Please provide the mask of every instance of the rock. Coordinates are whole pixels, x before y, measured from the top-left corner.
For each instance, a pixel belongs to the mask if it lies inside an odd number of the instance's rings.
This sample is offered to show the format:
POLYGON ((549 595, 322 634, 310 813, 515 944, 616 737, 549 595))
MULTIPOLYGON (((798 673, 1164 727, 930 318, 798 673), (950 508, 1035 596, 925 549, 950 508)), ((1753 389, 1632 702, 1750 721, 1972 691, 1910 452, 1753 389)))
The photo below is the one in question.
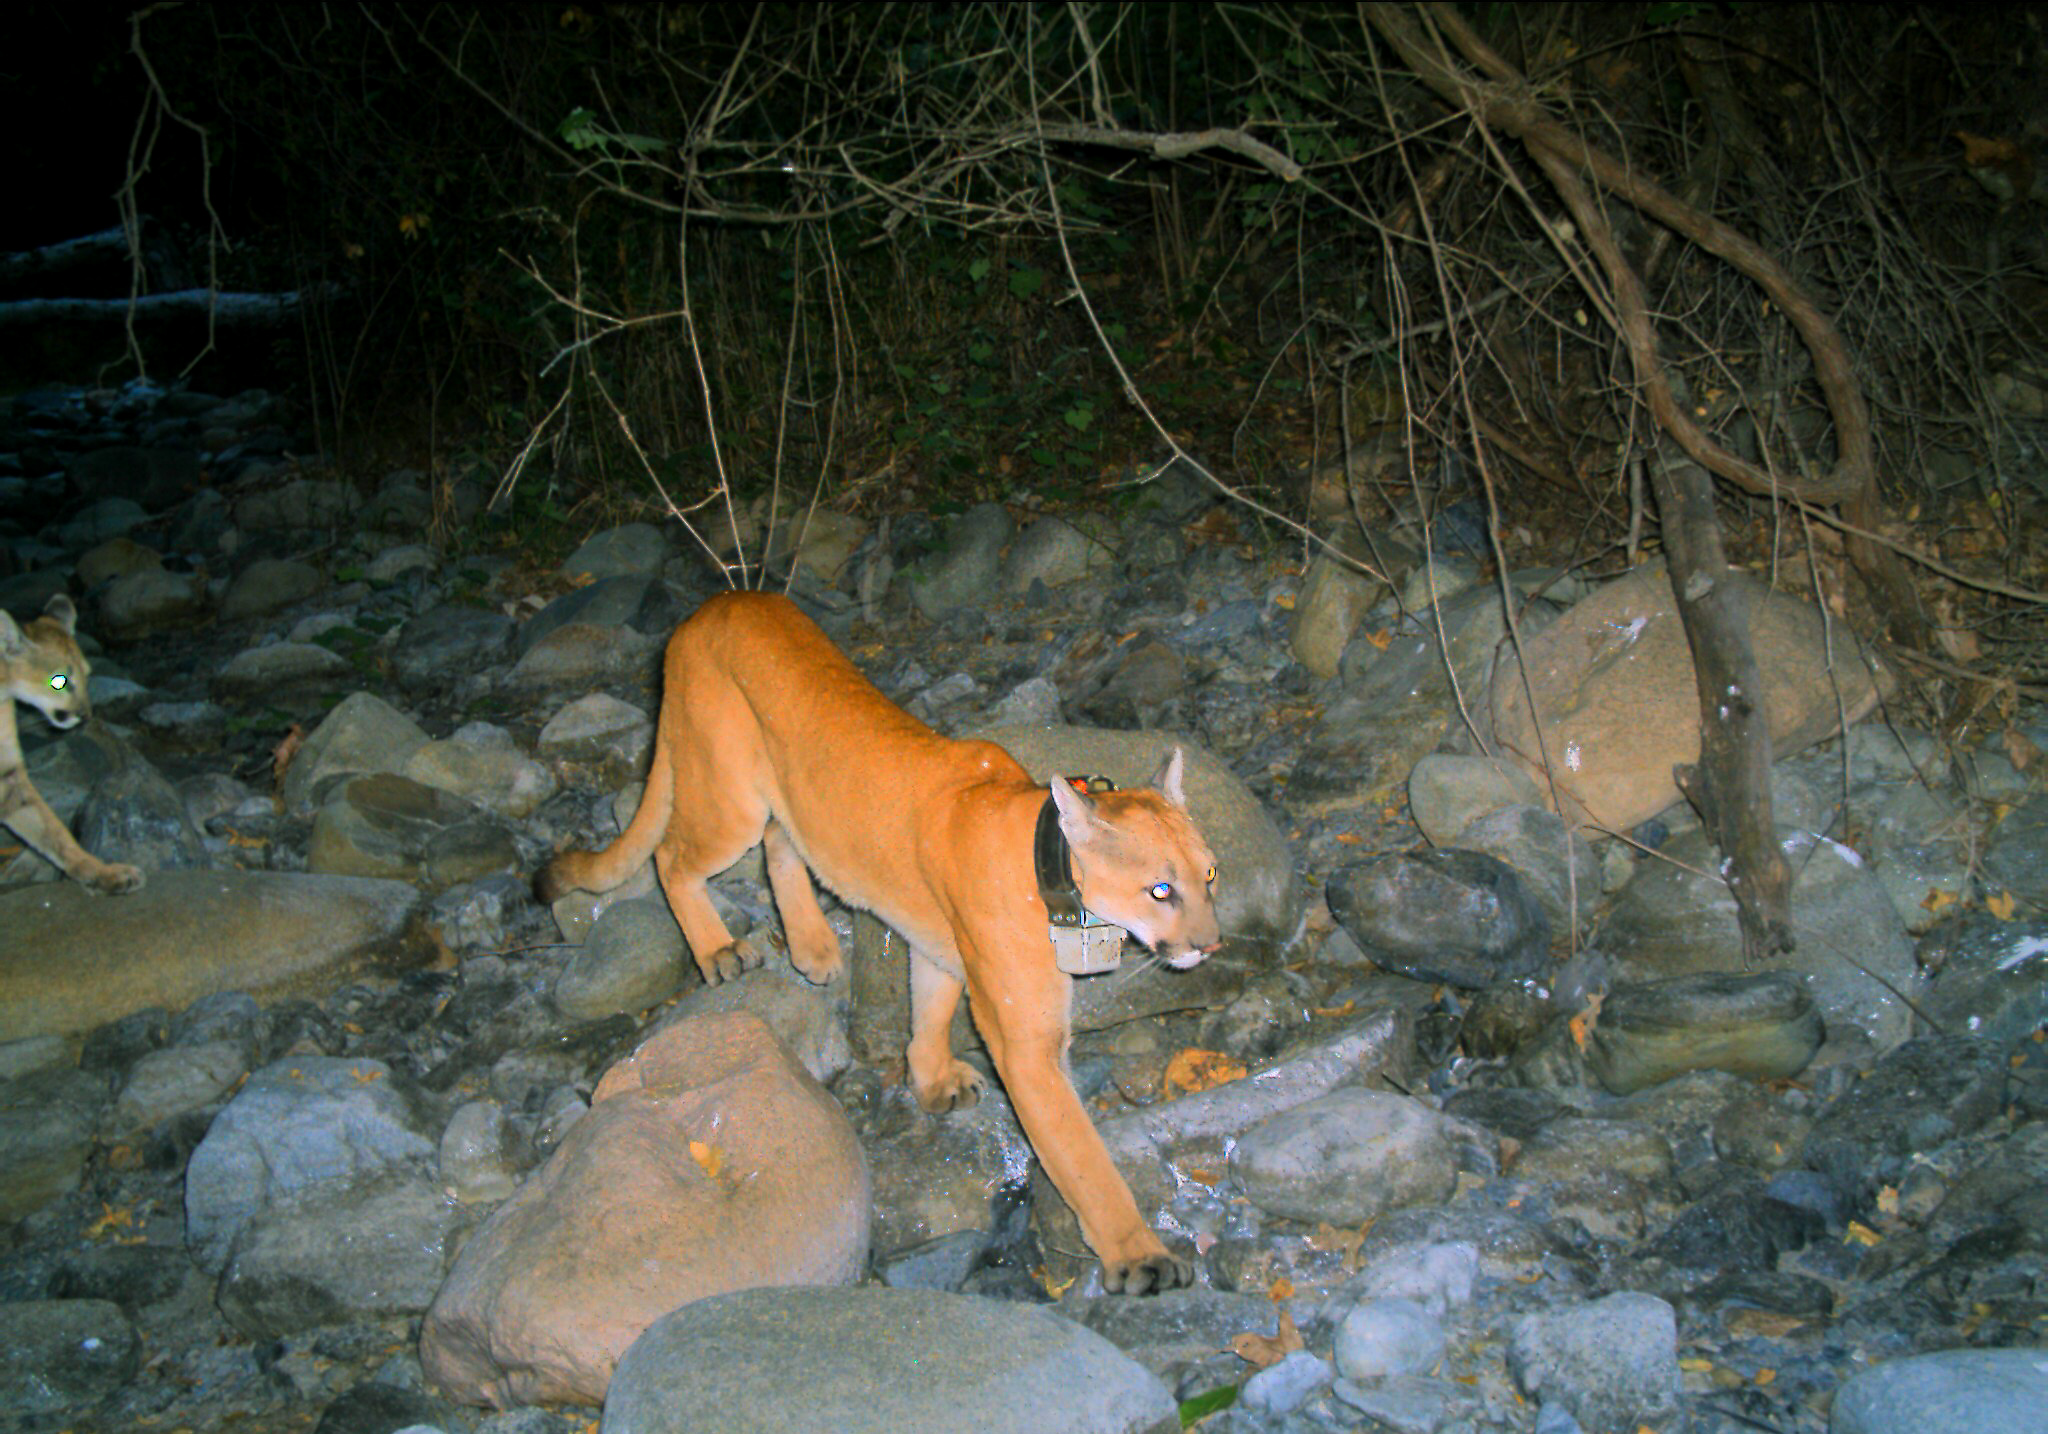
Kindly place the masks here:
POLYGON ((1177 700, 1185 689, 1185 662, 1178 651, 1155 638, 1135 642, 1118 655, 1104 683, 1080 703, 1082 714, 1098 726, 1121 731, 1156 727, 1179 711, 1177 700))
POLYGON ((2044 1434, 2048 1429, 2048 1352, 2038 1348, 1954 1349, 1891 1360, 1850 1377, 1837 1391, 1830 1417, 1829 1434, 1988 1434, 2044 1434))
POLYGON ((971 1236, 984 1248, 1009 1212, 1022 1203, 1030 1188, 1033 1156, 1002 1090, 991 1087, 975 1107, 935 1118, 904 1102, 902 1129, 868 1137, 866 1145, 874 1172, 874 1215, 872 1242, 878 1261, 960 1236, 971 1236))
POLYGON ((245 1051, 234 1041, 220 1041, 201 1045, 171 1047, 145 1054, 133 1067, 112 1112, 115 1130, 140 1133, 187 1111, 200 1110, 223 1099, 249 1069, 245 1051))
POLYGON ((233 702, 274 703, 340 691, 356 681, 355 667, 338 653, 318 644, 284 641, 246 650, 236 655, 215 674, 210 688, 220 700, 233 702))
POLYGON ((257 1211, 233 1238, 216 1297, 223 1317, 248 1339, 264 1340, 323 1325, 416 1315, 433 1301, 454 1249, 455 1207, 422 1172, 394 1170, 372 1176, 321 1181, 286 1201, 269 1204, 257 1211))
POLYGON ((327 1406, 312 1434, 444 1434, 445 1430, 465 1427, 451 1406, 418 1390, 383 1383, 380 1378, 363 1381, 345 1390, 327 1406))
MULTIPOLYGON (((332 1187, 343 1191, 390 1177, 424 1176, 435 1160, 434 1130, 417 1093, 378 1060, 307 1056, 281 1059, 255 1072, 214 1121, 187 1165, 185 1203, 187 1239, 194 1261, 212 1275, 225 1271, 246 1231, 260 1218, 284 1215, 332 1187)), ((440 1193, 423 1180, 435 1202, 440 1193)))
POLYGON ((1944 743, 1927 732, 1904 728, 1885 721, 1853 724, 1843 739, 1849 753, 1848 772, 1851 783, 1859 784, 1882 781, 1943 786, 1949 780, 1951 764, 1944 743))
POLYGON ((98 598, 98 634, 109 641, 132 642, 151 634, 191 626, 206 618, 209 606, 205 580, 195 575, 145 567, 116 578, 98 598))
POLYGON ((571 627, 603 629, 607 642, 624 634, 618 630, 630 629, 633 633, 664 640, 686 613, 682 602, 660 579, 644 576, 615 576, 603 578, 556 598, 519 628, 516 643, 521 655, 532 653, 537 647, 571 627))
POLYGON ((1335 1372, 1327 1361, 1306 1350, 1294 1350, 1274 1364, 1259 1370, 1246 1380, 1240 1391, 1238 1404, 1255 1414, 1284 1415, 1295 1410, 1335 1378, 1335 1372))
MULTIPOLYGON (((1544 632, 1522 639, 1530 690, 1544 726, 1540 739, 1532 721, 1524 681, 1502 677, 1492 688, 1492 726, 1497 740, 1548 794, 1539 754, 1547 751, 1568 821, 1624 832, 1680 800, 1672 768, 1699 761, 1699 698, 1690 651, 1665 568, 1655 562, 1638 568, 1575 605, 1544 632)), ((1761 679, 1773 753, 1788 756, 1836 733, 1839 716, 1855 723, 1877 703, 1880 693, 1870 671, 1890 685, 1890 672, 1876 660, 1830 653, 1830 637, 1813 607, 1769 588, 1760 580, 1740 572, 1729 575, 1744 608, 1761 679)), ((1833 643, 1852 642, 1837 629, 1833 643)))
POLYGON ((76 1189, 93 1143, 93 1133, 106 1100, 106 1081, 95 1073, 60 1068, 26 1075, 0 1085, 0 1223, 10 1223, 32 1214, 58 1197, 76 1189))
POLYGON ((226 988, 273 995, 328 988, 369 957, 419 953, 404 931, 420 895, 405 883, 270 873, 211 871, 156 873, 141 891, 110 901, 69 882, 0 893, 0 927, 16 938, 0 944, 1 1041, 39 1034, 80 1032, 153 1004, 178 1009, 203 995, 226 988))
POLYGON ((980 1229, 967 1229, 883 1256, 878 1250, 875 1262, 877 1276, 885 1286, 899 1289, 958 1290, 981 1262, 991 1243, 989 1231, 980 1229))
POLYGON ((139 1342, 134 1326, 117 1305, 101 1300, 31 1300, 0 1303, 0 1405, 14 1418, 70 1415, 97 1405, 130 1379, 138 1362, 139 1342))
POLYGON ((785 516, 776 526, 766 562, 773 572, 788 573, 790 548, 795 543, 798 573, 828 589, 838 584, 869 529, 862 519, 821 507, 808 512, 799 511, 785 516))
POLYGON ((996 588, 1002 548, 1009 540, 1014 527, 1005 508, 1000 503, 981 503, 955 518, 947 527, 942 548, 916 563, 906 575, 911 602, 929 621, 938 622, 957 609, 981 607, 996 588))
POLYGON ((1452 1240, 1418 1242, 1393 1246, 1373 1255, 1350 1286, 1366 1298, 1389 1298, 1417 1304, 1439 1319, 1451 1308, 1471 1302, 1480 1264, 1479 1250, 1471 1242, 1452 1240))
POLYGON ((1013 728, 980 729, 967 735, 997 743, 1018 760, 1035 781, 1046 782, 1054 775, 1100 774, 1130 788, 1150 781, 1173 746, 1180 745, 1184 756, 1184 788, 1192 818, 1217 857, 1218 875, 1215 902, 1223 935, 1279 943, 1292 939, 1300 923, 1302 905, 1287 844, 1277 825, 1249 789, 1215 756, 1186 737, 1166 732, 1114 732, 1084 728, 1013 728))
MULTIPOLYGON (((112 497, 92 503, 58 527, 58 539, 66 547, 76 549, 118 540, 132 529, 148 521, 148 514, 139 504, 128 498, 112 497)), ((81 582, 87 581, 81 573, 81 582)))
POLYGON ((76 566, 79 583, 87 592, 128 573, 162 568, 161 556, 154 550, 125 537, 117 537, 98 544, 79 556, 76 566))
POLYGON ((1894 1049, 1819 1115, 1803 1152, 1805 1163, 1821 1173, 1838 1194, 1857 1202, 1870 1198, 1881 1185, 1900 1183, 1914 1156, 1979 1129, 2000 1110, 2006 1082, 2006 1063, 2000 1043, 1981 1037, 1921 1036, 1894 1049))
POLYGON ((148 872, 208 869, 213 862, 179 792, 153 766, 139 760, 97 782, 79 812, 74 828, 82 845, 106 860, 133 864, 148 872))
POLYGON ((538 756, 549 761, 587 763, 620 773, 619 781, 643 773, 653 741, 654 723, 647 713, 606 693, 595 693, 564 705, 542 728, 535 743, 538 756))
POLYGON ((409 755, 401 774, 411 780, 475 803, 500 816, 513 819, 526 817, 559 788, 556 778, 547 767, 519 751, 510 732, 491 723, 468 723, 445 740, 429 742, 409 755))
POLYGON ((1334 1091, 1265 1119, 1241 1136, 1230 1156, 1231 1169, 1251 1202, 1268 1213, 1311 1223, 1326 1221, 1337 1226, 1355 1225, 1402 1206, 1447 1199, 1455 1186, 1458 1164, 1455 1139, 1443 1118, 1420 1102, 1387 1092, 1350 1089, 1334 1091))
POLYGON ((360 500, 349 485, 331 480, 299 478, 277 483, 268 483, 245 494, 234 505, 234 524, 246 530, 282 529, 297 530, 338 526, 353 520, 360 500))
MULTIPOLYGON (((1431 1434, 1460 1427, 1476 1427, 1484 1406, 1476 1392, 1451 1381, 1417 1376, 1397 1376, 1362 1386, 1340 1377, 1332 1388, 1338 1398, 1396 1434, 1431 1434)), ((1564 1434, 1560 1431, 1543 1429, 1540 1434, 1564 1434)))
POLYGON ((516 871, 522 864, 510 830, 499 817, 461 798, 398 775, 379 773, 348 778, 335 788, 315 816, 307 857, 308 871, 321 874, 414 881, 434 890, 497 873, 516 871))
POLYGON ((1385 589, 1384 583, 1327 553, 1319 553, 1311 561, 1295 603, 1290 622, 1290 647, 1296 659, 1320 680, 1336 676, 1343 652, 1364 616, 1385 589))
POLYGON ((1920 1003, 1925 1016, 1942 1030, 1981 1035, 2006 1043, 2031 1034, 2048 1021, 2048 923, 2019 921, 2001 922, 1987 913, 1973 912, 1947 924, 1922 943, 1916 957, 1921 968, 1936 973, 1930 990, 1920 1003))
POLYGON ((514 1155, 519 1141, 502 1108, 495 1101, 477 1100, 459 1106, 443 1132, 438 1151, 438 1174, 443 1191, 462 1204, 493 1203, 509 1197, 517 1186, 520 1165, 514 1155))
POLYGON ((1409 804, 1416 824, 1433 845, 1444 847, 1459 844, 1458 838, 1473 821, 1500 808, 1515 805, 1540 805, 1543 797, 1527 774, 1513 764, 1485 756, 1431 753, 1416 761, 1409 777, 1409 804))
POLYGON ((391 656, 392 669, 401 687, 409 692, 446 691, 454 677, 497 664, 512 648, 514 631, 512 619, 489 609, 443 604, 411 618, 401 630, 391 656))
POLYGON ((1621 1096, 1661 1083, 1689 1070, 1718 1069, 1762 1080, 1786 1079, 1804 1069, 1818 1050, 1824 1035, 1818 1010, 1804 986, 1789 972, 1749 974, 1715 973, 1612 989, 1602 1006, 1587 1049, 1588 1064, 1606 1090, 1621 1096))
POLYGON ((997 590, 1007 595, 1022 596, 1035 581, 1050 589, 1108 571, 1115 564, 1112 549, 1061 518, 1045 517, 1035 520, 1018 533, 1001 563, 997 590))
MULTIPOLYGON (((1345 689, 1316 724, 1286 786, 1287 805, 1299 815, 1313 816, 1356 806, 1393 802, 1419 759, 1437 748, 1458 708, 1438 641, 1437 620, 1448 636, 1451 665, 1469 707, 1483 695, 1506 624, 1498 593, 1478 588, 1442 603, 1434 620, 1405 619, 1394 628, 1383 652, 1363 636, 1353 639, 1339 665, 1345 689)), ((1534 606, 1522 619, 1525 638, 1540 628, 1542 612, 1534 606)))
POLYGON ((409 716, 369 692, 355 692, 344 698, 307 737, 281 782, 281 795, 289 811, 302 811, 325 800, 329 783, 343 774, 398 773, 416 749, 428 743, 428 734, 409 716))
POLYGON ((961 1428, 963 1416, 986 1434, 1148 1434, 1177 1426, 1175 1400, 1156 1377, 1093 1333, 1046 1310, 932 1291, 860 1289, 751 1289, 690 1304, 657 1321, 621 1359, 605 1409, 606 1434, 678 1434, 699 1427, 704 1411, 716 1410, 720 1430, 741 1434, 948 1434, 961 1428), (804 1351, 804 1377, 794 1380, 769 1353, 794 1349, 804 1351))
MULTIPOLYGON (((832 995, 843 988, 815 986, 785 964, 777 963, 710 987, 693 984, 658 1023, 656 1029, 698 1016, 746 1011, 762 1019, 815 1080, 825 1084, 851 1065, 852 1055, 847 1029, 832 995)), ((679 982, 694 964, 684 965, 679 932, 664 903, 647 903, 656 906, 676 940, 673 971, 679 982)), ((612 918, 608 913, 600 928, 612 918)))
POLYGON ((587 688, 620 681, 637 681, 651 676, 657 668, 662 639, 644 636, 629 628, 596 626, 578 622, 558 627, 534 643, 502 679, 507 688, 524 692, 587 688))
POLYGON ((123 495, 150 509, 165 510, 201 484, 198 454, 187 447, 119 447, 99 448, 80 454, 69 470, 69 479, 88 500, 108 495, 123 495))
MULTIPOLYGON (((1154 1372, 1170 1379, 1176 1369, 1199 1363, 1227 1349, 1238 1334, 1271 1335, 1276 1323, 1276 1302, 1265 1295, 1229 1292, 1201 1286, 1162 1291, 1140 1300, 1112 1296, 1086 1297, 1074 1289, 1054 1307, 1060 1314, 1095 1332, 1154 1372)), ((1301 1322, 1312 1322, 1312 1307, 1307 1300, 1278 1302, 1301 1322)))
POLYGON ((2038 912, 2048 905, 2048 875, 2044 875, 2048 853, 2048 795, 2035 795, 2012 807, 1990 833, 1984 853, 1981 881, 1987 893, 2007 892, 2019 898, 2027 909, 2038 912))
POLYGON ((1455 848, 1384 855, 1336 870, 1326 884, 1326 901, 1338 922, 1379 967, 1416 979, 1475 989, 1538 975, 1546 964, 1550 935, 1548 920, 1519 876, 1496 858, 1455 848))
POLYGON ((563 564, 560 570, 564 576, 593 582, 619 576, 645 577, 658 575, 669 554, 669 544, 660 529, 649 523, 629 523, 600 531, 587 538, 563 564))
POLYGON ((1683 1211, 1644 1245, 1644 1253, 1680 1270, 1725 1273, 1774 1269, 1781 1257, 1799 1251, 1825 1233, 1826 1221, 1812 1209, 1781 1196, 1785 1191, 1775 1184, 1739 1179, 1722 1186, 1683 1211))
POLYGON ((1441 1322, 1420 1304, 1399 1297, 1364 1300, 1347 1313, 1337 1328, 1334 1357, 1338 1370, 1352 1380, 1375 1379, 1393 1375, 1427 1373, 1441 1360, 1447 1348, 1447 1338, 1441 1322))
MULTIPOLYGON (((470 1403, 596 1402, 603 1397, 615 1363, 640 1333, 665 1312, 726 1290, 773 1284, 837 1284, 857 1279, 866 1267, 869 1193, 866 1163, 841 1111, 756 1017, 734 1014, 680 1023, 660 1032, 604 1075, 590 1105, 547 1160, 471 1239, 423 1325, 420 1356, 433 1382, 446 1394, 470 1403)), ((814 1363, 799 1387, 820 1388, 814 1363)))
POLYGON ((1674 1166, 1670 1143, 1659 1133, 1626 1120, 1565 1116, 1548 1121, 1523 1144, 1512 1172, 1518 1178, 1534 1182, 1564 1181, 1586 1176, 1618 1176, 1644 1183, 1668 1178, 1674 1166))
POLYGON ((1515 1327, 1509 1353, 1509 1365, 1523 1393, 1546 1403, 1561 1403, 1583 1425, 1592 1430, 1625 1429, 1675 1416, 1679 1408, 1680 1374, 1676 1352, 1676 1321, 1671 1305, 1653 1296, 1624 1292, 1584 1304, 1552 1309, 1524 1317, 1515 1327))
POLYGON ((682 933, 664 900, 649 899, 612 904, 602 915, 556 981, 553 997, 556 1008, 572 1021, 591 1021, 615 1014, 640 1012, 671 997, 683 984, 686 951, 682 933))
POLYGON ((252 563, 234 578, 221 602, 219 616, 222 621, 241 621, 265 615, 309 598, 319 591, 325 581, 320 570, 306 563, 280 559, 263 559, 252 563))
POLYGON ((989 708, 985 715, 986 722, 995 727, 1018 726, 1050 726, 1062 721, 1059 687, 1050 679, 1041 676, 1028 679, 1019 684, 989 708))
POLYGON ((1874 869, 1908 932, 1921 935, 1941 920, 1943 908, 1960 903, 1967 893, 1975 834, 1969 818, 1951 798, 1916 783, 1903 784, 1884 799, 1872 816, 1868 844, 1874 869))
POLYGON ((438 569, 439 563, 433 549, 423 544, 403 544, 387 547, 379 551, 363 571, 364 579, 376 586, 394 584, 414 572, 430 575, 438 569))
POLYGON ((1557 816, 1535 805, 1513 804, 1479 816, 1461 832, 1457 847, 1490 856, 1514 870, 1543 910, 1555 937, 1562 938, 1572 929, 1575 900, 1578 931, 1588 931, 1603 894, 1602 862, 1584 836, 1568 829, 1557 816))
MULTIPOLYGON (((1864 1042, 1884 1050, 1905 1037, 1912 1021, 1911 1010, 1892 988, 1914 998, 1921 982, 1908 939, 1879 883, 1852 851, 1805 832, 1780 829, 1780 836, 1795 875, 1791 901, 1799 947, 1774 965, 1801 977, 1819 1010, 1830 1043, 1864 1042)), ((1719 859, 1703 833, 1694 830, 1675 837, 1662 849, 1671 861, 1645 863, 1619 897, 1601 933, 1601 947, 1613 960, 1615 981, 1632 984, 1691 974, 1748 971, 1732 896, 1718 876, 1719 859)))
POLYGON ((42 1035, 0 1043, 0 1082, 12 1081, 22 1077, 76 1064, 78 1053, 76 1043, 56 1035, 42 1035))
POLYGON ((111 1301, 130 1314, 178 1297, 194 1269, 181 1246, 172 1245, 89 1245, 62 1254, 45 1290, 50 1299, 111 1301))

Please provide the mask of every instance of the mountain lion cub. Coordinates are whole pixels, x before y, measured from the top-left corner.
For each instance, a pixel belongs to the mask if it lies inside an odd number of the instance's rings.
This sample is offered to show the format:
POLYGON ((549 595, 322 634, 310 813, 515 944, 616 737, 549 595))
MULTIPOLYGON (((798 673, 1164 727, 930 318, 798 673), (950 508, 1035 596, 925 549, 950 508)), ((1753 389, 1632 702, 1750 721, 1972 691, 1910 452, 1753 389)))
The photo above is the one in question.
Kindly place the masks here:
POLYGON ((569 889, 604 891, 621 883, 653 854, 662 887, 707 983, 734 978, 763 959, 750 941, 734 941, 707 896, 706 881, 760 843, 795 967, 816 984, 840 974, 840 944, 821 911, 806 868, 849 903, 872 911, 911 945, 912 1031, 906 1056, 916 1098, 930 1112, 972 1105, 982 1078, 950 1051, 948 1029, 962 992, 1030 1141, 1103 1264, 1105 1287, 1138 1295, 1191 1282, 1193 1273, 1146 1224, 1067 1075, 1071 978, 1056 965, 1033 845, 1043 840, 1059 866, 1052 890, 1075 885, 1088 913, 1130 932, 1173 968, 1191 967, 1221 944, 1213 898, 1214 857, 1185 811, 1180 751, 1170 753, 1150 789, 1087 795, 1061 779, 1038 787, 1010 755, 992 743, 946 739, 889 701, 786 598, 733 592, 710 599, 675 632, 666 649, 663 694, 646 794, 624 833, 604 852, 562 854, 540 874, 539 895, 550 901, 569 889))
POLYGON ((0 703, 0 823, 80 883, 96 891, 112 894, 131 892, 143 885, 143 873, 133 866, 105 863, 84 850, 31 784, 20 747, 14 704, 17 700, 37 708, 58 729, 72 729, 89 715, 87 684, 89 668, 74 639, 77 612, 69 598, 60 594, 51 599, 42 615, 22 625, 0 610, 0 676, 4 676, 7 700, 0 703))

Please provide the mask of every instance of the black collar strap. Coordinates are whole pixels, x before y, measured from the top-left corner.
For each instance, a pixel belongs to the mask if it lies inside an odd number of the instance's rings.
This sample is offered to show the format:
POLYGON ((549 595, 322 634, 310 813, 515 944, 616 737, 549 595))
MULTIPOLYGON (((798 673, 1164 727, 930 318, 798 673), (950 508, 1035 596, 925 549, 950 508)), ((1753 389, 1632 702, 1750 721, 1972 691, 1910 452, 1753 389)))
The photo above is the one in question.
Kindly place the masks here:
POLYGON ((1059 814, 1055 799, 1049 794, 1039 814, 1035 831, 1034 858, 1039 894, 1047 909, 1051 924, 1056 927, 1079 927, 1084 923, 1085 913, 1080 892, 1072 877, 1069 845, 1060 827, 1059 814))

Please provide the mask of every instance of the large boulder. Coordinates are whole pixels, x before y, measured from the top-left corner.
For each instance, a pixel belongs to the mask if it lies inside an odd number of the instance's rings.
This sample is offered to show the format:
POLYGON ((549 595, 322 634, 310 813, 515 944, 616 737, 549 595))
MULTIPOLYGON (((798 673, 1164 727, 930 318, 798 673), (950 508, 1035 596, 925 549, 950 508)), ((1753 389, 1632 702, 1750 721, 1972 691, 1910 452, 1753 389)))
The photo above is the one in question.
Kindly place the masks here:
POLYGON ((423 1325, 420 1356, 432 1381, 451 1398, 502 1406, 546 1402, 590 1404, 603 1398, 621 1354, 658 1317, 691 1301, 756 1286, 850 1284, 866 1267, 871 1192, 864 1156, 840 1108, 758 1017, 738 1012, 680 1022, 660 1031, 602 1077, 589 1107, 550 1157, 471 1239, 423 1325))

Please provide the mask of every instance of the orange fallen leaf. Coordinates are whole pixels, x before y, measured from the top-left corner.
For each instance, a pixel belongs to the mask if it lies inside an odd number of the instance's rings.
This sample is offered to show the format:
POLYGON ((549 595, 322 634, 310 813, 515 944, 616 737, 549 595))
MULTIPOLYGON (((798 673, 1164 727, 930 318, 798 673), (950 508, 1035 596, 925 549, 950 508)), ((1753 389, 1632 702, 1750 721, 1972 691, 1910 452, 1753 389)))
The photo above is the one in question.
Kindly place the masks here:
POLYGON ((1693 1373, 1703 1373, 1710 1372, 1714 1366, 1711 1360, 1699 1357, 1684 1357, 1678 1361, 1680 1369, 1684 1372, 1693 1373))
POLYGON ((1897 1215, 1899 1211, 1899 1192, 1895 1186, 1885 1185, 1877 1191, 1876 1204, 1878 1212, 1885 1215, 1897 1215))
POLYGON ((1600 1011, 1604 1001, 1604 992, 1594 992, 1588 995, 1585 1007, 1579 1014, 1573 1016, 1568 1023, 1570 1034, 1576 1046, 1582 1051, 1586 1049, 1590 1036, 1596 1028, 1600 1011))
POLYGON ((1169 1061, 1163 1076, 1163 1088, 1169 1094, 1177 1088, 1187 1093, 1194 1093, 1244 1078, 1248 1073, 1245 1065, 1224 1053, 1189 1047, 1177 1052, 1169 1061))
POLYGON ((287 771, 305 741, 306 734, 300 724, 292 723, 274 747, 271 756, 273 782, 281 786, 287 771))
POLYGON ((1384 627, 1374 632, 1363 634, 1365 640, 1377 649, 1384 651, 1391 643, 1391 629, 1384 627))
POLYGON ((1212 1187, 1219 1183, 1221 1178, 1219 1173, 1205 1168, 1195 1167, 1187 1167, 1182 1172, 1187 1178, 1203 1185, 1212 1187))
POLYGON ((118 1229, 132 1228, 134 1217, 133 1207, 117 1208, 103 1201, 101 1215, 88 1224, 84 1232, 86 1239, 99 1239, 118 1229))
POLYGON ((1351 845, 1362 844, 1365 839, 1361 834, 1354 832, 1345 832, 1337 834, 1336 841, 1342 844, 1351 845))
POLYGON ((1927 894, 1919 903, 1922 908, 1932 913, 1938 914, 1956 902, 1957 898, 1953 893, 1941 888, 1930 888, 1927 894))
POLYGON ((688 1143, 689 1153, 708 1176, 715 1179, 719 1175, 725 1160, 725 1154, 721 1148, 692 1138, 688 1143))
POLYGON ((1053 1280, 1045 1266, 1041 1265, 1033 1268, 1031 1274, 1050 1297, 1056 1300, 1075 1282, 1073 1276, 1066 1280, 1057 1282, 1053 1280))
POLYGON ((352 1077, 360 1084, 368 1085, 375 1082, 381 1078, 383 1072, 374 1068, 354 1067, 350 1070, 352 1077))
POLYGON ((1268 1289, 1268 1297, 1276 1303, 1293 1297, 1296 1289, 1288 1278, 1281 1276, 1274 1279, 1268 1289))
POLYGON ((2008 921, 2013 918, 2016 907, 2015 897, 2009 891, 2001 891, 1997 896, 1987 897, 1984 904, 1987 911, 2001 921, 2008 921))
POLYGON ((1882 1236, 1876 1231, 1858 1221, 1850 1220, 1845 1235, 1845 1241, 1852 1241, 1867 1246, 1874 1246, 1882 1241, 1882 1236))
POLYGON ((1230 1341, 1229 1350, 1256 1368, 1263 1369, 1279 1362, 1291 1353, 1305 1348, 1305 1344, 1290 1313, 1284 1309, 1280 1311, 1275 1335, 1269 1336, 1247 1333, 1237 1335, 1230 1341))
POLYGON ((2017 728, 2008 726, 2003 732, 2003 741, 2008 758, 2019 773, 2027 774, 2041 763, 2042 753, 2041 748, 2017 728))

